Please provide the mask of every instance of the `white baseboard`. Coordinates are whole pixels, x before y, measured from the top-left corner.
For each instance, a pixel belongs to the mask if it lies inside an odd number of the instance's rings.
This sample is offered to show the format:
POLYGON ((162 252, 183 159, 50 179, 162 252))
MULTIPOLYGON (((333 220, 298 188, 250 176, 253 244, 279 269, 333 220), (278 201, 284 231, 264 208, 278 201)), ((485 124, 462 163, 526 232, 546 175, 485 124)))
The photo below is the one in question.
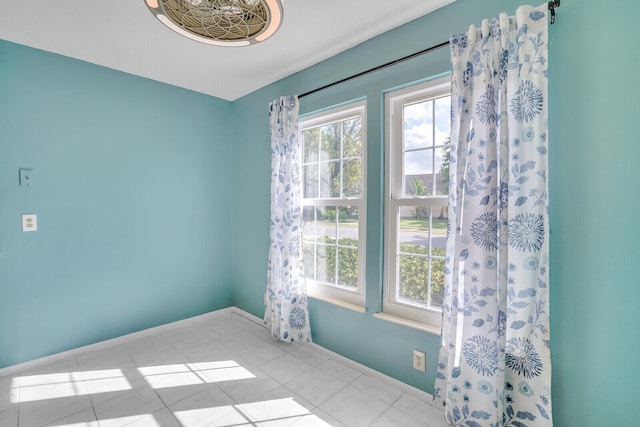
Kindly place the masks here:
MULTIPOLYGON (((47 356, 10 366, 0 369, 0 378, 17 374, 24 371, 53 363, 63 359, 91 351, 104 349, 156 334, 168 331, 222 315, 230 313, 235 313, 265 328, 264 320, 236 307, 229 307, 201 315, 147 329, 111 339, 47 356)), ((388 376, 380 372, 345 357, 314 343, 303 343, 309 345, 319 352, 324 353, 329 357, 347 366, 364 373, 417 399, 432 405, 432 395, 412 386, 388 376)))
POLYGON ((235 307, 228 307, 201 315, 150 328, 111 339, 61 352, 6 367, 0 369, 0 377, 10 376, 24 371, 53 363, 63 359, 91 351, 99 350, 126 343, 155 334, 169 331, 184 326, 188 325, 234 311, 235 307))
MULTIPOLYGON (((314 343, 305 343, 302 345, 309 345, 319 352, 326 354, 330 358, 335 360, 347 366, 359 371, 401 391, 406 394, 437 408, 441 409, 439 405, 432 404, 433 400, 432 395, 412 386, 352 360, 314 343)), ((263 320, 236 307, 232 307, 233 312, 250 320, 264 327, 263 320)))

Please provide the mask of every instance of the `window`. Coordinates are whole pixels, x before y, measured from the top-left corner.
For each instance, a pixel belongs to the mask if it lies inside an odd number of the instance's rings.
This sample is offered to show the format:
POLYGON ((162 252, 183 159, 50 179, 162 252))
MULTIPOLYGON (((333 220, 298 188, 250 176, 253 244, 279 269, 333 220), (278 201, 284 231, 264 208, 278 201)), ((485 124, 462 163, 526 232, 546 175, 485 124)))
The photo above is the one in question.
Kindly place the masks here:
POLYGON ((303 184, 303 245, 306 283, 309 294, 314 297, 364 307, 365 297, 364 281, 365 269, 365 211, 366 207, 365 170, 366 161, 365 102, 354 103, 302 119, 300 123, 300 129, 303 148, 302 168, 303 184))
POLYGON ((385 239, 385 274, 383 312, 436 327, 440 326, 443 295, 447 223, 450 117, 450 80, 446 78, 387 94, 385 100, 386 111, 385 162, 386 172, 385 239))

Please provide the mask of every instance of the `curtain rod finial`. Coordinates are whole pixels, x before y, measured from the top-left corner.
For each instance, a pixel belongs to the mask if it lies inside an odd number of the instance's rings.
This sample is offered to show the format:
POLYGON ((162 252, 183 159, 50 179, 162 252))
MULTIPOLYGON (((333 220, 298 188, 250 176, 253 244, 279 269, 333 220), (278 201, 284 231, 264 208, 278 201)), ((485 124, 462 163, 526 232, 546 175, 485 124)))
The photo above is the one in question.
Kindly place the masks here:
POLYGON ((560 0, 552 0, 548 2, 548 8, 550 12, 550 24, 554 24, 556 19, 556 15, 555 8, 560 7, 560 0))

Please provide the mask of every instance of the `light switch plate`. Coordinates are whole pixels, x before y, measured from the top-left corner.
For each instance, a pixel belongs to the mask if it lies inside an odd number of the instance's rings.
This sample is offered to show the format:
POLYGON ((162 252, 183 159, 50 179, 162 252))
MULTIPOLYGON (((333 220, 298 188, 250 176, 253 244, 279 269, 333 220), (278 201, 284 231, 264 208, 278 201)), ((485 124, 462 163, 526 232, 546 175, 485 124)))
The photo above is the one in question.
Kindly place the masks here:
POLYGON ((37 218, 35 214, 23 214, 22 217, 22 231, 26 232, 33 231, 37 231, 37 218))
POLYGON ((19 170, 20 182, 20 186, 23 186, 28 187, 32 185, 33 177, 33 170, 31 169, 21 169, 19 170))

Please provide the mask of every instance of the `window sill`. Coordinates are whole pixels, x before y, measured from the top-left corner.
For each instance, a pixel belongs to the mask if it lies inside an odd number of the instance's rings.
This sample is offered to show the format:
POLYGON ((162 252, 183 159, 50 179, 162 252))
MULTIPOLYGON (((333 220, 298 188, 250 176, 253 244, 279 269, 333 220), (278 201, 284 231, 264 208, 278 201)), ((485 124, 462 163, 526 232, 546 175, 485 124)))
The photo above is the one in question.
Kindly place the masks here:
POLYGON ((380 312, 374 314, 373 317, 379 319, 393 323, 412 328, 417 329, 434 335, 441 336, 441 328, 435 326, 405 318, 387 313, 380 312))
POLYGON ((366 313, 366 307, 359 305, 343 301, 338 299, 325 296, 315 295, 308 295, 309 298, 317 299, 318 300, 334 305, 350 310, 360 313, 366 313))

